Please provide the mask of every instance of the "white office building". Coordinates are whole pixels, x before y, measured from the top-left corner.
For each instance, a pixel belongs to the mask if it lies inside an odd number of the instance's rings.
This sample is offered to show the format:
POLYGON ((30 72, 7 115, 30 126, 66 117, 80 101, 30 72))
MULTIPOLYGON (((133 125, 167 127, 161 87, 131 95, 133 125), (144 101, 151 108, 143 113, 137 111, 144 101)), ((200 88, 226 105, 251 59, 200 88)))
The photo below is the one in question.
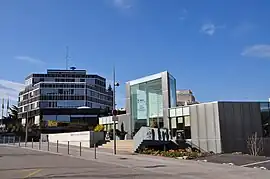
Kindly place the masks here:
POLYGON ((70 70, 47 70, 47 74, 32 74, 25 78, 25 89, 19 93, 18 105, 19 111, 19 118, 22 118, 22 123, 25 123, 25 118, 32 119, 37 124, 39 124, 41 113, 44 120, 52 120, 70 122, 74 119, 78 120, 84 117, 93 117, 93 115, 98 115, 94 113, 88 116, 88 114, 79 114, 77 109, 80 108, 107 110, 108 111, 112 110, 112 102, 113 94, 112 90, 106 88, 106 79, 98 75, 87 74, 86 70, 77 70, 73 68, 70 70))

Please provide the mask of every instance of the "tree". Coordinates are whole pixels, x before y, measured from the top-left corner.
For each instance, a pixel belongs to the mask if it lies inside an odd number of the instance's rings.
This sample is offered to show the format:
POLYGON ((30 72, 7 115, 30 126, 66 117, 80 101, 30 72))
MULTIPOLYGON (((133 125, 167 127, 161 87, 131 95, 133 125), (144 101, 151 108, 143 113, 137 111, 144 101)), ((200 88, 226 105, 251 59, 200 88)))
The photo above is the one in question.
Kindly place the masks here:
POLYGON ((256 131, 253 135, 252 133, 252 136, 248 137, 247 144, 247 146, 249 150, 251 155, 256 156, 260 155, 263 151, 263 141, 262 137, 258 137, 257 132, 256 131))
POLYGON ((17 121, 18 119, 18 107, 14 105, 8 109, 10 109, 9 115, 13 120, 17 121))
POLYGON ((112 91, 112 88, 110 84, 108 86, 108 91, 112 91))

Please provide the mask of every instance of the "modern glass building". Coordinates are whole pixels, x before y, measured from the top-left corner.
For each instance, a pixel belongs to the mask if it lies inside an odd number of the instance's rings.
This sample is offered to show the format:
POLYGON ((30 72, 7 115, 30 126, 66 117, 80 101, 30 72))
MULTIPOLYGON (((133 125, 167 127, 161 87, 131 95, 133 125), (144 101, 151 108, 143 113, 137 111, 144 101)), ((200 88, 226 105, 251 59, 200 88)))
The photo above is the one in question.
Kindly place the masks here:
POLYGON ((157 127, 162 128, 169 128, 168 109, 176 106, 176 79, 166 71, 160 73, 127 82, 126 85, 126 110, 130 120, 129 124, 133 135, 143 126, 157 127))

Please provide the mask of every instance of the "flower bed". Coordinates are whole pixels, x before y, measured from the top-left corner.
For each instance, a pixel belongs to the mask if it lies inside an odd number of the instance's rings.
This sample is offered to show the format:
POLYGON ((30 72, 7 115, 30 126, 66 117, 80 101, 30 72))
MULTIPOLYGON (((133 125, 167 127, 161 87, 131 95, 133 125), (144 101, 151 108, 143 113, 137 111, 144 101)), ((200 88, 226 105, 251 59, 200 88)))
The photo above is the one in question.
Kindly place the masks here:
POLYGON ((193 149, 188 148, 187 149, 183 149, 171 150, 165 151, 150 149, 145 149, 140 151, 139 153, 142 154, 152 155, 157 156, 161 156, 175 158, 192 159, 193 159, 205 156, 207 155, 206 153, 202 153, 196 150, 196 151, 191 150, 193 149))

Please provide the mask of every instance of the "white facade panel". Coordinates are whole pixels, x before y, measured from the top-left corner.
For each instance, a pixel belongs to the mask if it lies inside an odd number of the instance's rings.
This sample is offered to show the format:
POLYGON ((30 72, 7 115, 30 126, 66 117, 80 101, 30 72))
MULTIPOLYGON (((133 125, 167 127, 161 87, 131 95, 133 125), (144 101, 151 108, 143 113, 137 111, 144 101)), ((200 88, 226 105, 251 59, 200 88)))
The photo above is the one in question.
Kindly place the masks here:
POLYGON ((176 116, 183 116, 183 111, 182 107, 178 107, 180 108, 176 108, 176 116))
POLYGON ((183 116, 190 115, 190 111, 189 107, 183 107, 183 116))
POLYGON ((40 116, 35 116, 34 124, 39 125, 40 123, 40 116))
POLYGON ((131 86, 137 84, 153 80, 157 79, 162 77, 162 73, 157 73, 159 74, 156 74, 148 76, 141 78, 131 81, 128 82, 131 86))

